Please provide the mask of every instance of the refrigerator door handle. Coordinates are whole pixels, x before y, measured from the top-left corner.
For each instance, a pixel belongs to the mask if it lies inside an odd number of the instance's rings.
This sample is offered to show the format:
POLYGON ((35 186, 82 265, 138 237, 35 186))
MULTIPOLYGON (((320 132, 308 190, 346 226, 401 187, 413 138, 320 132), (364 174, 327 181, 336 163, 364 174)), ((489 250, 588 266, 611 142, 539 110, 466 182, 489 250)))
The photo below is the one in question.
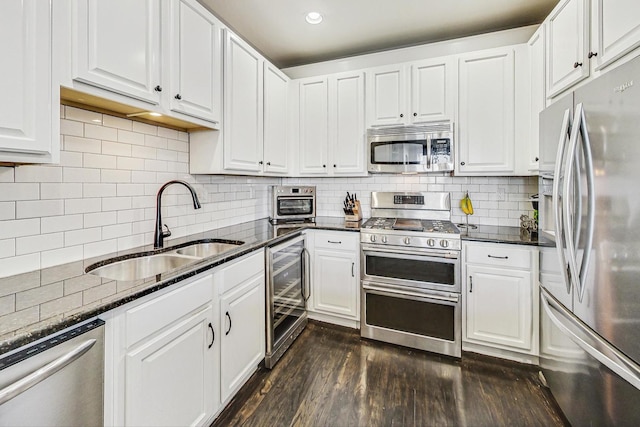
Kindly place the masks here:
POLYGON ((595 175, 590 140, 587 127, 585 111, 581 103, 579 110, 580 114, 580 122, 579 131, 582 139, 585 164, 585 170, 587 185, 587 232, 586 239, 584 243, 584 250, 579 275, 579 279, 580 287, 578 291, 578 296, 579 302, 582 302, 586 287, 586 281, 592 249, 594 233, 595 215, 595 175))
MULTIPOLYGON (((573 200, 570 196, 572 179, 574 172, 574 167, 576 162, 577 150, 577 143, 581 118, 582 104, 577 104, 568 148, 564 166, 564 178, 562 196, 562 217, 563 225, 566 235, 565 241, 567 249, 567 263, 569 267, 569 279, 573 288, 577 292, 580 287, 577 260, 575 229, 573 231, 573 225, 574 221, 571 215, 571 203, 573 200)), ((574 187, 574 197, 576 192, 574 187)))
POLYGON ((582 349, 608 368, 635 387, 640 389, 640 367, 627 357, 597 335, 584 325, 569 311, 554 299, 545 289, 541 287, 540 292, 541 301, 544 311, 553 323, 558 328, 582 349))
POLYGON ((560 202, 560 180, 563 160, 567 138, 569 134, 570 122, 570 109, 566 109, 564 114, 559 141, 556 158, 552 194, 554 220, 557 236, 556 247, 566 288, 568 295, 571 291, 571 283, 566 269, 567 261, 564 249, 566 244, 565 233, 560 202))

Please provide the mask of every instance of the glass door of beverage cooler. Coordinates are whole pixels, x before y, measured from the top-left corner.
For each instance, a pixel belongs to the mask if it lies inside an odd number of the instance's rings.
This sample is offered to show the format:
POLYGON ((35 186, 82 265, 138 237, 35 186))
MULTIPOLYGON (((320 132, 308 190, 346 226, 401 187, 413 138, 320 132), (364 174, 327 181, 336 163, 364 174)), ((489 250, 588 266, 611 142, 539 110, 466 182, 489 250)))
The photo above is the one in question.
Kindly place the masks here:
POLYGON ((300 236, 267 250, 268 258, 267 323, 267 344, 265 364, 270 369, 304 328, 307 322, 306 301, 309 297, 309 285, 307 279, 305 237, 300 236))

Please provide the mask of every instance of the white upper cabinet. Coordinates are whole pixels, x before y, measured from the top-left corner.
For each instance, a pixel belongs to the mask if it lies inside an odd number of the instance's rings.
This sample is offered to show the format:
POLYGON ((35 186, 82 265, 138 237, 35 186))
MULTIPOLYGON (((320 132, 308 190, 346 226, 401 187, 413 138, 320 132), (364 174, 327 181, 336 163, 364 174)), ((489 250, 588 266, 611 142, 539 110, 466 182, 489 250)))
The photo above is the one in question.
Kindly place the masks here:
POLYGON ((459 59, 459 97, 458 101, 459 117, 457 121, 458 149, 456 172, 461 175, 469 174, 473 175, 510 174, 515 173, 515 132, 515 69, 514 48, 508 47, 462 55, 459 59))
POLYGON ((539 169, 539 113, 544 109, 546 104, 545 87, 545 47, 544 38, 545 34, 543 23, 529 40, 528 45, 529 61, 531 73, 530 82, 530 122, 528 160, 528 170, 536 173, 539 169))
POLYGON ((394 125, 406 123, 406 88, 406 67, 403 65, 393 65, 389 66, 381 67, 366 71, 367 87, 367 126, 382 125, 394 125))
POLYGON ((224 169, 257 173, 262 171, 263 151, 263 64, 264 60, 258 53, 239 37, 225 29, 224 64, 224 125, 223 129, 224 147, 224 169))
POLYGON ((589 15, 588 0, 561 0, 547 18, 546 23, 547 88, 547 97, 553 97, 580 81, 588 77, 590 72, 589 68, 589 15))
POLYGON ((454 114, 455 92, 455 61, 451 58, 438 58, 412 63, 410 67, 411 73, 411 89, 410 93, 411 105, 409 120, 414 123, 452 119, 454 114))
POLYGON ((597 65, 596 69, 601 69, 640 45, 640 21, 638 11, 638 2, 634 0, 594 0, 594 20, 593 29, 596 33, 595 44, 591 52, 598 53, 595 57, 597 65))
POLYGON ((99 87, 154 104, 159 104, 162 88, 160 70, 160 6, 159 0, 111 0, 107 1, 93 0, 74 0, 73 18, 75 19, 73 43, 73 78, 99 87))
POLYGON ((452 57, 444 57, 425 60, 411 63, 380 67, 366 71, 367 81, 367 126, 397 125, 444 120, 451 120, 454 113, 455 93, 455 63, 452 57))
POLYGON ((0 92, 3 96, 0 102, 0 162, 14 162, 47 163, 59 161, 59 110, 58 91, 52 82, 51 51, 51 4, 45 1, 35 0, 3 0, 0 16, 0 56, 3 62, 1 67, 0 92))
POLYGON ((263 169, 265 173, 284 174, 289 172, 288 157, 288 140, 289 124, 288 95, 289 78, 268 62, 264 62, 264 89, 263 156, 263 169))
POLYGON ((299 80, 299 153, 300 157, 299 174, 304 175, 349 176, 366 174, 365 163, 364 73, 360 72, 350 72, 299 80))
POLYGON ((299 173, 304 174, 327 174, 328 136, 328 82, 326 77, 304 79, 299 82, 299 124, 300 158, 299 173))
POLYGON ((330 174, 337 175, 362 174, 365 170, 365 123, 364 100, 364 72, 346 73, 330 76, 328 82, 329 145, 331 162, 330 174))
POLYGON ((168 100, 171 110, 213 122, 220 123, 220 75, 221 71, 220 24, 207 10, 193 0, 173 0, 162 4, 167 8, 168 20, 164 34, 169 53, 165 57, 165 68, 170 70, 169 89, 163 92, 168 100))

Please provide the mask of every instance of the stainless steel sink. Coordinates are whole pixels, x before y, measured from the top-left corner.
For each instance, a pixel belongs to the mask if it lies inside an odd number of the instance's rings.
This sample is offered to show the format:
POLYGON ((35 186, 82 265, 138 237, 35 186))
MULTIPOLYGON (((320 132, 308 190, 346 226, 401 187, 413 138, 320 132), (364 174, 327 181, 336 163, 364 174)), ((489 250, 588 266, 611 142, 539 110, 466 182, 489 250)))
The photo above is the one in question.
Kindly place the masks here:
POLYGON ((176 250, 175 253, 182 255, 190 256, 200 258, 204 258, 218 255, 236 248, 244 242, 231 243, 221 242, 201 242, 176 250))
POLYGON ((109 279, 125 281, 137 280, 155 276, 161 274, 197 261, 197 259, 171 254, 163 254, 165 253, 132 258, 108 264, 88 271, 88 273, 109 279))

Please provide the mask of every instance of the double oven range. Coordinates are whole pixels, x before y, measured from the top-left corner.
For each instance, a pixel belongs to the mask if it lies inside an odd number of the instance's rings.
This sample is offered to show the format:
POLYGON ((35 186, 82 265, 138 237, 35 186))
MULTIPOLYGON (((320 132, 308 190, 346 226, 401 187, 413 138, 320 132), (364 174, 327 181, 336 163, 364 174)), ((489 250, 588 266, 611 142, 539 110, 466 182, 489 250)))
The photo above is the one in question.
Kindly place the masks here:
POLYGON ((361 337, 369 338, 455 357, 461 357, 461 273, 460 264, 461 242, 459 229, 450 221, 450 193, 409 193, 371 192, 372 217, 361 226, 361 337))

